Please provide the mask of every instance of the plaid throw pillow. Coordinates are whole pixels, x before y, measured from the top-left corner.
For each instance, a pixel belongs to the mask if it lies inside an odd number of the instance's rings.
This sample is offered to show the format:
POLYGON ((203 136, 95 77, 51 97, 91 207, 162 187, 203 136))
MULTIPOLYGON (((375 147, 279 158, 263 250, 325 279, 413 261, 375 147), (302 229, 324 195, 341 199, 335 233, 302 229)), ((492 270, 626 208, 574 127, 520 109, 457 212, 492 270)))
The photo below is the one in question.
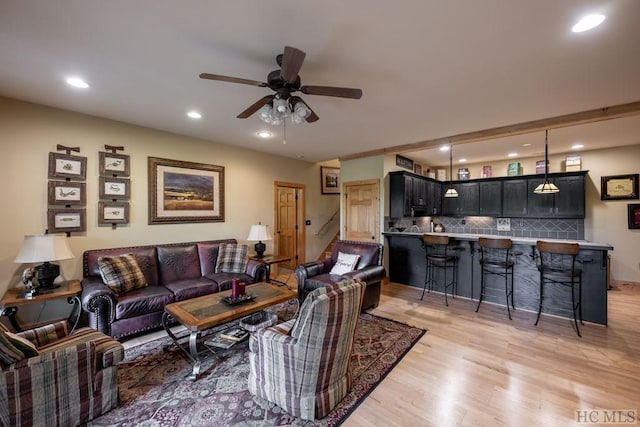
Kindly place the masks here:
POLYGON ((99 269, 104 283, 117 294, 124 293, 147 286, 146 280, 140 268, 139 267, 133 254, 125 254, 125 255, 109 257, 98 257, 98 263, 99 269))
POLYGON ((245 273, 248 262, 248 245, 240 244, 221 243, 219 246, 219 251, 215 271, 217 273, 223 272, 228 273, 245 273))
POLYGON ((25 358, 24 353, 14 345, 7 335, 8 334, 4 330, 0 329, 0 366, 4 367, 8 366, 25 358))

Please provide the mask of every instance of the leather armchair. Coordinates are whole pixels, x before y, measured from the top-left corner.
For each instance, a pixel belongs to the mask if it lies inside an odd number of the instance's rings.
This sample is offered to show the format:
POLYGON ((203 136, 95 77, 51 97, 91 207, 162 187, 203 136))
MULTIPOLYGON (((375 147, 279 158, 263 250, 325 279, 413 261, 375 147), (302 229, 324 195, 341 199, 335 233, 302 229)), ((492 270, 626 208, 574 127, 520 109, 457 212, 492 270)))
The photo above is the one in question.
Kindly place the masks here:
POLYGON ((292 415, 307 420, 325 417, 345 396, 351 387, 351 380, 348 369, 353 345, 354 336, 365 286, 363 282, 356 279, 341 282, 331 287, 320 287, 311 292, 305 300, 297 317, 287 322, 259 330, 251 335, 249 343, 250 370, 247 387, 251 393, 276 404, 292 415))
POLYGON ((82 328, 69 335, 67 321, 61 321, 15 334, 33 343, 38 353, 6 365, 0 364, 0 412, 2 420, 10 425, 55 426, 74 426, 84 424, 116 407, 118 402, 117 366, 124 358, 124 349, 120 343, 108 336, 89 328, 82 328))
POLYGON ((338 240, 333 245, 331 257, 324 260, 310 262, 298 265, 295 269, 295 274, 298 284, 298 297, 301 303, 310 292, 319 287, 329 287, 343 280, 356 278, 366 283, 366 290, 361 310, 377 307, 380 299, 381 281, 386 277, 386 271, 382 265, 383 245, 378 243, 338 240), (355 270, 339 275, 329 274, 337 260, 339 252, 360 255, 359 260, 355 270))

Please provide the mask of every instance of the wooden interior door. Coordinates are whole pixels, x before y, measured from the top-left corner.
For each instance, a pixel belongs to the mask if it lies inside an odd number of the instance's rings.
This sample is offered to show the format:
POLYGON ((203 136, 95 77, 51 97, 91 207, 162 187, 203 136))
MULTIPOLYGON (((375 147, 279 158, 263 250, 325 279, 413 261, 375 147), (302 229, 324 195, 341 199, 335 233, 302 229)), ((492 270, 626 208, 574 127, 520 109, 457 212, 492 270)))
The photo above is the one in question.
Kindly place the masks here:
POLYGON ((345 240, 350 240, 368 242, 380 242, 380 207, 379 184, 379 180, 367 180, 344 183, 344 214, 343 223, 344 231, 343 235, 345 240))
POLYGON ((298 264, 304 262, 305 258, 305 235, 304 218, 305 214, 304 209, 304 185, 291 183, 275 182, 275 230, 274 243, 276 252, 278 255, 290 257, 290 262, 282 263, 279 265, 292 270, 298 264))

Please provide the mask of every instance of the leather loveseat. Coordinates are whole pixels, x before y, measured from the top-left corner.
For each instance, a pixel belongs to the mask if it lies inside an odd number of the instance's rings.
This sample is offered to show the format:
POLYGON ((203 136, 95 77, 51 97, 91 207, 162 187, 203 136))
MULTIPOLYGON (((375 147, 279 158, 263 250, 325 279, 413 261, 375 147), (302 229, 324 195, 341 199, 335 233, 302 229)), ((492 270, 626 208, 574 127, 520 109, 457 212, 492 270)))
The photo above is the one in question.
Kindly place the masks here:
POLYGON ((294 269, 298 284, 298 297, 300 302, 304 301, 308 293, 319 287, 330 287, 340 281, 357 278, 366 283, 366 288, 362 305, 362 310, 377 307, 380 299, 381 283, 386 276, 386 271, 382 264, 383 246, 379 243, 339 240, 333 243, 331 258, 310 262, 299 265, 294 269), (340 253, 359 256, 353 270, 340 274, 332 274, 331 272, 337 261, 340 253))
POLYGON ((235 239, 209 241, 90 250, 83 252, 82 308, 92 328, 118 339, 131 335, 161 327, 161 317, 167 304, 230 289, 232 279, 236 278, 249 284, 261 281, 266 277, 266 264, 249 259, 244 273, 235 273, 215 272, 220 243, 237 243, 235 239), (98 262, 99 257, 113 257, 132 253, 144 276, 147 286, 124 293, 116 293, 103 282, 98 262))

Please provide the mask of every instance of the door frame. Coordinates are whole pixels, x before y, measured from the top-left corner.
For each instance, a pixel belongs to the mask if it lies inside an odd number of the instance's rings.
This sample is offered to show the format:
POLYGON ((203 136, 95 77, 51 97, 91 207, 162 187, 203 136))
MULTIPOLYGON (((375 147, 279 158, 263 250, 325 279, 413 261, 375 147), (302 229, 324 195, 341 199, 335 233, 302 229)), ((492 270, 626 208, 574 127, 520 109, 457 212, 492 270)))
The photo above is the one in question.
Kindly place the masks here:
MULTIPOLYGON (((297 224, 296 239, 296 245, 295 249, 297 257, 297 260, 292 260, 292 264, 296 265, 305 262, 306 258, 306 228, 304 225, 306 215, 305 211, 306 199, 306 185, 304 184, 280 181, 274 181, 274 211, 273 216, 274 224, 279 224, 278 217, 278 188, 285 187, 297 190, 298 202, 296 205, 296 220, 297 224)), ((279 235, 276 231, 274 234, 274 248, 279 247, 279 235)))

